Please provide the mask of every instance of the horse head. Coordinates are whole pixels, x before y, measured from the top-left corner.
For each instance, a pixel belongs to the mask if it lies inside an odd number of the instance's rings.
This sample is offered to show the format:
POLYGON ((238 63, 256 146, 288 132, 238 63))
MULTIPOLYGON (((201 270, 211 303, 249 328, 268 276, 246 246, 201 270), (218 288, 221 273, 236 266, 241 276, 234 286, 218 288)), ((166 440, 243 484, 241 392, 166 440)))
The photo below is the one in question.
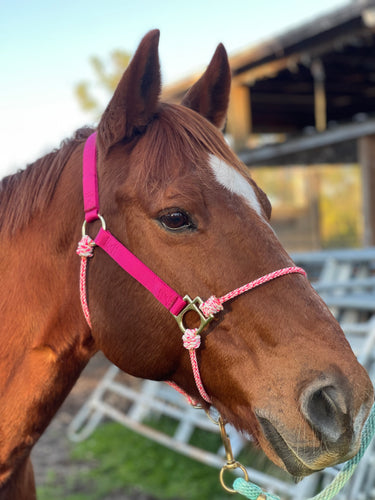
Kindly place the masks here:
MULTIPOLYGON (((189 91, 179 106, 160 102, 160 70, 158 56, 159 33, 153 30, 143 39, 99 123, 97 139, 101 211, 113 233, 133 253, 179 293, 207 298, 213 294, 218 296, 272 271, 294 265, 269 224, 271 207, 267 198, 226 143, 221 132, 225 122, 230 90, 230 70, 224 46, 219 45, 205 73, 189 91)), ((358 451, 361 430, 373 401, 373 390, 368 376, 356 359, 338 323, 303 274, 291 274, 270 282, 229 302, 201 334, 202 342, 197 354, 202 381, 212 403, 227 421, 246 434, 251 434, 274 462, 299 477, 348 459, 358 451)), ((121 369, 133 375, 158 380, 171 380, 197 400, 202 399, 196 388, 189 360, 174 318, 139 284, 98 248, 89 268, 88 285, 93 337, 97 346, 121 369)), ((186 317, 193 327, 195 318, 186 317)))

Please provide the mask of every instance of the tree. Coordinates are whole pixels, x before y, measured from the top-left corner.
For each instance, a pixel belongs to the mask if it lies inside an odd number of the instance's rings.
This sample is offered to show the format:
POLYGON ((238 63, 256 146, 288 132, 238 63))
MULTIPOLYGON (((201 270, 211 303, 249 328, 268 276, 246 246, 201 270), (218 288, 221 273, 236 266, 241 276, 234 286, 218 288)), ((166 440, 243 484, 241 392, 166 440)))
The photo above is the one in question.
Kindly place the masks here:
POLYGON ((112 95, 122 75, 130 60, 131 56, 128 52, 120 50, 115 50, 110 53, 109 60, 109 68, 106 62, 97 56, 90 57, 90 64, 94 73, 94 82, 90 82, 86 80, 78 82, 74 88, 74 92, 82 109, 92 115, 95 120, 99 118, 103 111, 103 103, 108 101, 108 95, 112 95), (103 92, 106 96, 102 96, 103 92))

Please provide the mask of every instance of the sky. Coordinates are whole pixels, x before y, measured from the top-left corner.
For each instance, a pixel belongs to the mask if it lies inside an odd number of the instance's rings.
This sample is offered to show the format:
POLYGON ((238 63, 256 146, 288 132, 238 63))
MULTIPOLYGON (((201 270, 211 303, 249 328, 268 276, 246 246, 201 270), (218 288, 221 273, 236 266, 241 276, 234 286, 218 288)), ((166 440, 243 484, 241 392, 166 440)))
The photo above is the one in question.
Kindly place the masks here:
POLYGON ((91 122, 92 118, 81 110, 73 92, 75 84, 82 80, 94 80, 89 58, 94 55, 106 59, 115 48, 133 53, 144 34, 151 29, 160 28, 160 55, 163 83, 172 83, 192 73, 203 71, 211 58, 218 43, 223 42, 230 56, 242 50, 347 4, 349 0, 115 0, 0 0, 0 178, 25 166, 59 145, 64 138, 71 136, 76 129, 91 122))

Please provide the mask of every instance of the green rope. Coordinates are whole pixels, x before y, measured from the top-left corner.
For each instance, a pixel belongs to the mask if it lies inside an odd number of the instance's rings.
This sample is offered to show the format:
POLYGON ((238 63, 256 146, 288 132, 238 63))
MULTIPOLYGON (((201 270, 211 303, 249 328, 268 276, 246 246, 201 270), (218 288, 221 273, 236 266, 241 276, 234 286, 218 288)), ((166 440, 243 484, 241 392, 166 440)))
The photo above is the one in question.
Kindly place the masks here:
MULTIPOLYGON (((375 433, 375 403, 363 429, 362 436, 361 445, 357 455, 347 462, 335 478, 332 483, 318 494, 310 499, 308 500, 330 500, 337 494, 354 473, 355 469, 362 458, 372 439, 375 433)), ((237 478, 233 484, 233 489, 250 500, 256 500, 261 494, 265 500, 281 500, 278 496, 264 492, 260 487, 242 478, 237 478)))

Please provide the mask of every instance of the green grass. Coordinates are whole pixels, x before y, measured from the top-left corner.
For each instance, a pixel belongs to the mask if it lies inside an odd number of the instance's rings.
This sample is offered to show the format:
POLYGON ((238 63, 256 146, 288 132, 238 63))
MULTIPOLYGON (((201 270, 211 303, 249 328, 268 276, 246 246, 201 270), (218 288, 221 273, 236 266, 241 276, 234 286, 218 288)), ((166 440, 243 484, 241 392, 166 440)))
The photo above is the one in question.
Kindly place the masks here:
MULTIPOLYGON (((223 490, 219 482, 219 471, 166 448, 116 423, 111 422, 100 426, 90 438, 80 444, 72 446, 71 462, 77 462, 77 472, 67 478, 63 485, 59 484, 54 473, 49 474, 46 484, 38 490, 38 500, 101 500, 111 493, 120 492, 125 494, 135 490, 147 493, 160 500, 228 500, 232 496, 223 490), (80 470, 82 464, 90 466, 80 470)), ((281 471, 271 464, 260 452, 251 449, 242 453, 239 458, 244 463, 280 476, 281 471)), ((203 442, 205 450, 216 452, 220 445, 220 438, 217 434, 196 430, 190 443, 201 448, 203 442)), ((146 422, 162 431, 171 434, 174 426, 174 421, 164 417, 160 420, 146 422)), ((226 473, 226 480, 230 482, 230 473, 226 473)))
POLYGON ((217 470, 197 462, 166 448, 115 423, 108 423, 103 425, 88 439, 72 448, 72 461, 89 464, 91 469, 72 475, 66 485, 56 485, 56 478, 54 474, 49 474, 45 485, 38 489, 38 500, 101 500, 111 492, 122 491, 125 497, 126 492, 137 490, 147 493, 161 500, 200 500, 204 499, 219 500, 228 500, 228 495, 222 489, 219 483, 217 470))

